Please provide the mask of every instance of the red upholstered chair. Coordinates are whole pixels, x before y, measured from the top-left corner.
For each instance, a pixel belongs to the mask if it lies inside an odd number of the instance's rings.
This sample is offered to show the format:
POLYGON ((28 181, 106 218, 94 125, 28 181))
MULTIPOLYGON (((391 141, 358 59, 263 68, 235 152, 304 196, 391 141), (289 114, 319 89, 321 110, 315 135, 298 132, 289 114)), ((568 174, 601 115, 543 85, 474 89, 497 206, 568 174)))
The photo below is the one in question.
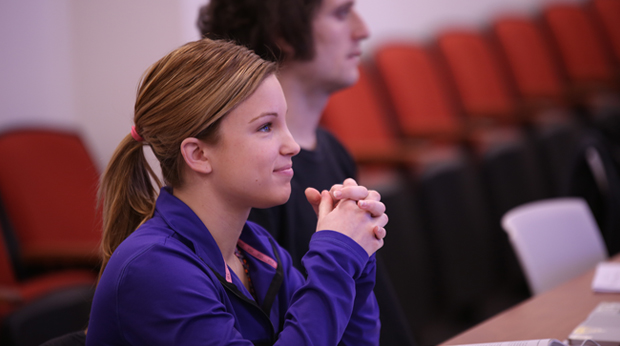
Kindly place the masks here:
POLYGON ((570 81, 573 85, 575 95, 579 97, 603 90, 613 88, 614 80, 614 73, 612 64, 602 36, 591 15, 585 8, 575 4, 559 3, 544 8, 544 22, 549 29, 552 37, 557 46, 563 65, 570 81))
POLYGON ((438 35, 437 43, 438 49, 445 61, 449 72, 455 86, 464 111, 469 120, 487 124, 516 124, 518 112, 516 100, 506 77, 506 71, 493 47, 481 33, 465 30, 451 30, 438 35))
POLYGON ((493 36, 503 54, 522 104, 522 109, 536 129, 533 134, 541 159, 541 164, 547 173, 550 189, 555 194, 561 194, 564 187, 567 171, 580 135, 579 119, 569 106, 574 106, 568 97, 567 82, 561 71, 561 62, 550 44, 548 36, 538 21, 522 16, 512 16, 497 18, 492 27, 493 36))
POLYGON ((82 270, 68 270, 34 276, 29 279, 21 281, 17 279, 10 258, 4 237, 0 235, 0 345, 37 345, 47 340, 75 330, 86 328, 96 280, 96 276, 92 271, 82 270))
POLYGON ((36 276, 24 281, 18 281, 13 268, 13 264, 9 255, 4 236, 0 236, 0 322, 8 315, 32 302, 47 295, 61 290, 84 286, 93 287, 96 279, 94 272, 85 270, 71 270, 61 271, 43 275, 36 276))
POLYGON ((101 236, 100 214, 96 209, 96 197, 99 175, 95 166, 79 137, 73 133, 50 130, 35 130, 25 129, 12 131, 0 135, 0 193, 7 216, 12 224, 22 258, 26 264, 86 264, 94 266, 99 260, 99 244, 101 236))
POLYGON ((534 20, 524 17, 513 16, 498 18, 493 25, 493 32, 501 51, 504 55, 511 74, 515 82, 517 93, 533 108, 538 108, 552 106, 556 107, 565 104, 565 83, 559 71, 559 62, 552 52, 548 39, 544 34, 540 27, 534 20))
POLYGON ((337 93, 330 98, 321 120, 322 125, 331 131, 345 146, 359 163, 392 163, 405 162, 405 151, 390 121, 389 115, 381 98, 378 94, 366 68, 361 65, 359 79, 355 85, 337 93))
MULTIPOLYGON (((434 311, 444 323, 453 315, 479 316, 492 310, 498 311, 509 306, 508 301, 517 301, 523 298, 522 293, 499 289, 506 277, 520 276, 508 267, 499 277, 495 264, 506 263, 505 257, 488 250, 508 247, 508 243, 499 238, 492 225, 493 219, 484 195, 486 187, 476 174, 477 168, 469 153, 459 152, 452 157, 419 166, 416 184, 416 194, 423 211, 419 216, 430 244, 433 267, 435 291, 438 298, 434 311)), ((392 44, 381 47, 376 54, 375 61, 391 99, 403 132, 411 138, 457 138, 465 136, 477 144, 478 140, 473 134, 463 132, 462 116, 453 104, 452 91, 443 76, 441 68, 430 51, 412 44, 392 44)), ((477 84, 476 76, 465 76, 463 87, 472 89, 473 105, 477 102, 479 113, 471 113, 469 119, 474 123, 486 120, 495 124, 505 124, 505 119, 494 119, 495 116, 504 116, 513 111, 502 109, 501 103, 486 99, 484 87, 477 84)), ((529 180, 519 175, 523 170, 517 165, 524 162, 517 148, 509 153, 517 153, 497 164, 517 163, 515 176, 526 184, 518 184, 515 190, 527 186, 529 180)), ((474 56, 466 56, 464 61, 455 62, 475 65, 474 56)), ((501 177, 501 183, 510 182, 512 177, 501 177)), ((482 71, 485 67, 474 67, 475 71, 482 71)), ((494 82, 504 84, 499 76, 494 82)), ((486 156, 480 157, 487 165, 486 156)), ((429 295, 427 299, 432 301, 433 295, 429 295)), ((480 82, 486 82, 483 75, 480 82)), ((466 74, 471 71, 458 71, 466 74)))
MULTIPOLYGON (((527 128, 522 126, 528 119, 524 117, 508 75, 508 70, 497 49, 488 37, 479 32, 462 30, 451 30, 438 35, 437 45, 450 71, 465 113, 472 121, 476 120, 482 123, 473 140, 483 184, 489 200, 493 225, 498 225, 499 218, 506 209, 525 201, 533 200, 547 196, 549 191, 538 153, 527 128)), ((503 240, 497 247, 506 249, 506 263, 514 263, 514 257, 507 242, 503 240)))
POLYGON ((365 66, 361 66, 359 79, 355 85, 337 93, 330 98, 321 120, 321 124, 332 132, 345 146, 351 153, 356 161, 360 164, 360 173, 367 185, 373 185, 379 180, 378 186, 385 183, 379 181, 394 180, 394 168, 410 168, 417 169, 427 164, 453 156, 456 149, 449 145, 419 145, 405 141, 397 129, 397 125, 384 97, 377 86, 376 81, 365 66))
POLYGON ((614 0, 593 0, 592 3, 595 14, 595 19, 600 23, 609 44, 617 65, 617 68, 620 68, 620 1, 614 0))
POLYGON ((440 69, 428 50, 412 43, 386 44, 379 48, 375 55, 375 64, 385 86, 394 109, 400 128, 404 135, 412 139, 438 140, 455 142, 460 140, 463 135, 462 117, 458 115, 451 96, 448 91, 444 77, 440 73, 440 69))

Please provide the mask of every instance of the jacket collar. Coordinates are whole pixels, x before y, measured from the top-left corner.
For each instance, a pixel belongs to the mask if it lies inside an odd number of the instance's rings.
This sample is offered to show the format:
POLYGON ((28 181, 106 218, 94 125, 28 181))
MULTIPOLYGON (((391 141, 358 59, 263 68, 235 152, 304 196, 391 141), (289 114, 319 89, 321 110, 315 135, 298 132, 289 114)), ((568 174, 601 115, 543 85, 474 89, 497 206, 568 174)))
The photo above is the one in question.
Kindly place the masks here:
POLYGON ((220 250, 215 240, 200 218, 196 215, 192 209, 179 199, 172 194, 172 188, 168 187, 162 187, 158 198, 156 204, 155 216, 161 217, 168 225, 171 229, 183 238, 182 242, 189 242, 194 251, 207 265, 215 270, 221 275, 226 276, 226 265, 220 250))
MULTIPOLYGON (((223 277, 227 277, 227 267, 217 243, 205 225, 189 206, 172 194, 172 188, 163 186, 157 199, 155 215, 162 218, 169 226, 175 232, 185 241, 190 243, 195 253, 210 267, 223 277)), ((246 252, 260 261, 276 270, 278 265, 274 250, 268 236, 257 231, 258 226, 251 222, 246 222, 242 231, 239 244, 246 252)))

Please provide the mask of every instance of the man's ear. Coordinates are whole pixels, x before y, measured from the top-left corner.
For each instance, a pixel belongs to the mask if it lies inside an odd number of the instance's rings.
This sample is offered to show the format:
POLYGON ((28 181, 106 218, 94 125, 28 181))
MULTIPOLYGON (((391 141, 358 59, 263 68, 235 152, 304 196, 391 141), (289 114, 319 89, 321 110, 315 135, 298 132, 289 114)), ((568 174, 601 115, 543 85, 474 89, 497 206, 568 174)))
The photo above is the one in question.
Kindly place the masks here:
POLYGON ((191 137, 183 140, 181 144, 180 150, 185 162, 190 169, 196 172, 206 174, 210 173, 212 170, 211 163, 208 156, 207 144, 201 141, 196 138, 191 137))
POLYGON ((275 40, 276 44, 284 54, 284 60, 288 60, 295 56, 295 49, 290 44, 280 37, 275 40))

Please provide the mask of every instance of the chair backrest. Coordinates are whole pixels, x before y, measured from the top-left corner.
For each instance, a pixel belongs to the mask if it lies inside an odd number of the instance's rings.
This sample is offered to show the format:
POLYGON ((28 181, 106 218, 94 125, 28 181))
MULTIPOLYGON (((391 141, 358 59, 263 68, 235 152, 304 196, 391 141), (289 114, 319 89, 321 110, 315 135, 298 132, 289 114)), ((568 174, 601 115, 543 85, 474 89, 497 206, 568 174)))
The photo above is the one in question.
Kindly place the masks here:
POLYGON ((601 23, 616 60, 616 63, 620 65, 620 1, 614 0, 593 0, 592 3, 596 14, 601 23))
POLYGON ((75 134, 50 130, 17 130, 0 135, 0 192, 7 215, 11 222, 24 260, 44 261, 49 256, 93 262, 98 261, 98 246, 100 239, 100 215, 96 209, 96 194, 99 176, 94 164, 79 137, 75 134))
POLYGON ((16 285, 16 277, 10 255, 9 250, 6 243, 1 223, 0 224, 0 286, 8 287, 16 285))
POLYGON ((576 4, 558 3, 545 8, 544 13, 545 22, 549 28, 557 47, 568 77, 575 83, 609 83, 613 78, 613 70, 602 38, 586 9, 576 4))
POLYGON ((496 246, 489 222, 490 218, 486 202, 482 193, 483 189, 477 176, 473 162, 466 154, 462 153, 452 160, 429 166, 421 172, 417 182, 418 187, 416 191, 422 210, 420 218, 429 238, 432 258, 431 264, 435 270, 439 294, 443 308, 452 311, 471 308, 477 309, 498 284, 494 269, 499 260, 494 257, 496 246))
POLYGON ((369 73, 364 66, 359 66, 360 76, 356 84, 333 95, 327 105, 320 123, 335 134, 344 144, 358 162, 389 161, 391 157, 398 157, 401 153, 401 148, 394 129, 391 124, 387 109, 370 78, 369 73))
POLYGON ((586 200, 599 226, 610 257, 620 252, 620 201, 620 164, 614 154, 620 147, 597 132, 587 132, 579 140, 572 153, 571 161, 566 170, 566 185, 563 193, 570 196, 582 197, 586 200))
POLYGON ((375 55, 375 63, 389 94, 398 121, 404 135, 413 138, 448 139, 454 139, 460 135, 461 121, 453 106, 453 100, 450 96, 443 76, 441 76, 436 62, 425 48, 411 44, 403 43, 401 44, 391 44, 380 47, 375 55))
POLYGON ((547 39, 535 21, 525 17, 512 16, 499 18, 494 22, 493 29, 494 34, 505 56, 510 71, 515 81, 516 88, 520 95, 526 99, 548 99, 559 103, 564 96, 563 83, 558 70, 558 62, 553 55, 547 39))
POLYGON ((579 275, 594 267, 597 263, 604 260, 608 257, 600 232, 592 214, 586 202, 580 198, 556 198, 533 202, 514 208, 505 214, 502 219, 502 226, 508 234, 523 269, 530 288, 533 294, 539 294, 579 275))
POLYGON ((507 81, 504 68, 491 44, 482 34, 472 31, 456 30, 442 33, 438 37, 438 47, 447 64, 448 69, 453 79, 465 113, 471 118, 490 120, 494 122, 505 123, 516 123, 516 101, 507 81))

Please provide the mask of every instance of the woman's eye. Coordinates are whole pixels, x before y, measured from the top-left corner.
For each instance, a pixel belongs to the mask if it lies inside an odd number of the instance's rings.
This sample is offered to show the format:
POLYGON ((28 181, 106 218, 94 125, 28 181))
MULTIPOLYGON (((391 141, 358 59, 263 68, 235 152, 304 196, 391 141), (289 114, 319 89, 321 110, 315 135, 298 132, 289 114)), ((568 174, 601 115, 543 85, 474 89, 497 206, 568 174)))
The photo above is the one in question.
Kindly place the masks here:
POLYGON ((272 128, 272 123, 270 122, 263 125, 259 128, 259 131, 264 132, 270 132, 272 128))

